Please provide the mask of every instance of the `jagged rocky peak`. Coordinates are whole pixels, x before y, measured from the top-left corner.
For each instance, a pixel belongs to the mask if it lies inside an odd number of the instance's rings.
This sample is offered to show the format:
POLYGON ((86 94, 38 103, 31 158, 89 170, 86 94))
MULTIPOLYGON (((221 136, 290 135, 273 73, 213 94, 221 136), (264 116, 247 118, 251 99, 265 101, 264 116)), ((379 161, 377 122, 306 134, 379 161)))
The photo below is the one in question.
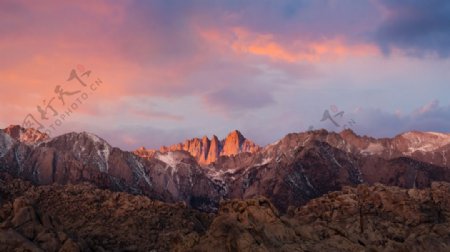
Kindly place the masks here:
POLYGON ((360 136, 356 134, 353 130, 349 129, 345 129, 339 133, 342 137, 360 137, 360 136))
POLYGON ((145 147, 141 147, 139 148, 133 152, 136 155, 145 158, 153 158, 155 155, 157 151, 152 149, 146 149, 145 147))
POLYGON ((229 138, 244 140, 245 138, 239 130, 236 129, 232 131, 227 135, 226 139, 230 139, 229 138))
POLYGON ((260 150, 261 148, 253 142, 250 140, 245 138, 238 130, 235 130, 228 134, 228 135, 223 141, 223 148, 221 152, 222 157, 223 156, 229 156, 236 155, 240 153, 254 153, 260 150))
POLYGON ((222 150, 221 155, 227 155, 225 156, 235 155, 241 152, 241 149, 243 144, 245 140, 244 136, 237 130, 233 130, 235 131, 230 132, 223 142, 223 146, 222 150))
POLYGON ((205 163, 208 164, 216 161, 220 156, 220 142, 217 136, 215 135, 214 134, 210 142, 209 149, 206 161, 205 163))
POLYGON ((34 144, 42 142, 47 140, 50 138, 48 135, 37 130, 32 128, 26 128, 26 129, 18 125, 10 125, 10 126, 4 129, 3 131, 11 137, 17 141, 21 142, 25 144, 34 144))
POLYGON ((450 134, 444 133, 433 132, 429 132, 409 131, 411 132, 406 132, 396 137, 397 138, 402 138, 407 140, 412 143, 417 144, 426 143, 424 142, 431 143, 437 145, 445 145, 450 143, 450 134))
MULTIPOLYGON (((186 140, 182 143, 175 144, 170 146, 164 146, 160 148, 159 152, 164 153, 175 151, 187 151, 196 159, 199 164, 204 165, 210 164, 216 161, 221 156, 230 156, 245 152, 255 153, 261 148, 251 141, 245 138, 238 130, 231 131, 225 139, 220 140, 214 134, 210 140, 206 135, 201 138, 195 138, 188 140, 186 140)), ((136 153, 135 154, 145 158, 153 157, 156 150, 143 149, 141 148, 133 152, 136 153)))

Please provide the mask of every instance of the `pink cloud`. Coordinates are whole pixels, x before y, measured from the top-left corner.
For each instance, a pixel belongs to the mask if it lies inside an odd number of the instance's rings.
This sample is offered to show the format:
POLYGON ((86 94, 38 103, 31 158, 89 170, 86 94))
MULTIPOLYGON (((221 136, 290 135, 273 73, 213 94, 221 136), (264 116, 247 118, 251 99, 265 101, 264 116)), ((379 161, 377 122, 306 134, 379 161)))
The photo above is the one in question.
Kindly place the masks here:
MULTIPOLYGON (((0 1, 0 54, 0 81, 2 106, 0 112, 2 122, 19 123, 29 111, 36 111, 36 106, 53 94, 54 87, 64 83, 70 70, 81 63, 106 83, 85 106, 79 108, 77 120, 66 129, 83 130, 93 118, 106 118, 94 122, 99 128, 124 121, 131 124, 160 123, 159 128, 176 123, 183 127, 187 121, 192 128, 202 127, 215 116, 224 118, 225 122, 239 123, 251 119, 231 120, 273 108, 285 118, 291 114, 290 109, 279 105, 288 95, 299 96, 307 89, 317 89, 319 94, 337 91, 347 83, 357 82, 348 93, 354 93, 369 86, 377 90, 400 83, 382 83, 366 82, 369 71, 363 70, 360 77, 354 70, 377 67, 402 77, 412 72, 420 71, 422 65, 413 71, 408 68, 400 73, 401 65, 386 58, 379 51, 377 42, 368 36, 376 23, 372 20, 379 17, 377 12, 366 13, 373 7, 370 3, 332 4, 328 1, 289 3, 263 1, 256 3, 210 1, 200 4, 191 4, 184 1, 124 1, 112 2, 104 0, 92 2, 52 1, 48 0, 37 3, 28 1, 0 1), (140 97, 165 100, 169 103, 191 97, 199 102, 195 105, 201 115, 194 121, 178 112, 183 108, 156 107, 141 101, 140 97), (386 60, 370 64, 365 60, 374 58, 386 60), (124 101, 122 97, 130 97, 137 102, 124 101), (356 11, 349 11, 349 6, 356 6, 356 11)), ((418 115, 427 114, 439 105, 432 103, 417 110, 418 115)), ((306 105, 292 102, 289 106, 298 108, 306 105)), ((386 99, 374 93, 373 99, 386 99)), ((120 142, 132 144, 131 138, 120 142)), ((390 57, 397 57, 396 48, 390 57)))
POLYGON ((420 116, 428 113, 432 111, 437 109, 439 106, 439 102, 438 100, 434 100, 424 105, 418 109, 415 110, 414 115, 416 116, 420 116))
POLYGON ((300 37, 294 40, 289 42, 290 46, 285 46, 286 41, 281 41, 271 34, 260 34, 252 32, 242 28, 233 29, 236 39, 231 46, 233 50, 239 53, 246 53, 268 57, 272 59, 290 62, 306 61, 307 62, 317 62, 324 60, 336 59, 342 57, 376 55, 378 51, 375 46, 368 44, 361 44, 351 45, 346 43, 344 37, 338 37, 330 39, 316 40, 304 40, 300 37))

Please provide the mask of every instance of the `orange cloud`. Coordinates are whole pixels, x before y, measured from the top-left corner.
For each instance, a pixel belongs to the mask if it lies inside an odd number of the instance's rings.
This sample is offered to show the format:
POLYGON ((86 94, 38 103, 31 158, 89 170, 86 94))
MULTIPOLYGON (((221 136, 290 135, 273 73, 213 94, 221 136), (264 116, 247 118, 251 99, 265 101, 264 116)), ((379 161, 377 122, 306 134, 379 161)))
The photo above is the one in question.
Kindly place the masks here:
POLYGON ((302 61, 311 62, 317 62, 321 60, 334 59, 351 56, 357 56, 374 55, 378 53, 377 46, 366 44, 347 44, 344 38, 323 39, 318 41, 303 40, 300 38, 289 43, 284 43, 271 34, 261 34, 253 32, 241 27, 233 28, 228 32, 221 32, 213 30, 208 30, 201 32, 202 37, 211 43, 217 44, 222 46, 226 44, 233 51, 240 54, 246 54, 266 57, 275 60, 289 62, 293 63, 302 61))

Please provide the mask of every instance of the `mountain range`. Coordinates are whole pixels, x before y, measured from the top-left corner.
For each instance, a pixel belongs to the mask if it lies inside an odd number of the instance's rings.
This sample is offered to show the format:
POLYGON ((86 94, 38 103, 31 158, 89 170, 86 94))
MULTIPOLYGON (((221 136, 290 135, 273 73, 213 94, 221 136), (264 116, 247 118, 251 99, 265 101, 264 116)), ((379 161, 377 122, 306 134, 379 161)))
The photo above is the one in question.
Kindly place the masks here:
POLYGON ((337 133, 320 130, 289 134, 275 143, 262 147, 245 138, 239 131, 233 130, 223 141, 214 136, 211 140, 206 137, 193 139, 158 150, 149 150, 141 148, 133 152, 129 152, 113 147, 100 137, 86 132, 66 134, 52 138, 34 129, 25 129, 18 126, 11 126, 0 131, 0 170, 38 185, 46 185, 54 183, 63 184, 89 182, 101 188, 141 195, 166 202, 183 202, 189 206, 204 211, 216 211, 222 199, 248 199, 263 196, 271 200, 280 212, 286 212, 290 206, 299 207, 312 199, 343 187, 365 183, 371 185, 378 183, 406 188, 422 188, 429 187, 433 181, 450 181, 450 134, 427 132, 408 132, 392 138, 377 139, 365 136, 359 136, 350 130, 337 133))

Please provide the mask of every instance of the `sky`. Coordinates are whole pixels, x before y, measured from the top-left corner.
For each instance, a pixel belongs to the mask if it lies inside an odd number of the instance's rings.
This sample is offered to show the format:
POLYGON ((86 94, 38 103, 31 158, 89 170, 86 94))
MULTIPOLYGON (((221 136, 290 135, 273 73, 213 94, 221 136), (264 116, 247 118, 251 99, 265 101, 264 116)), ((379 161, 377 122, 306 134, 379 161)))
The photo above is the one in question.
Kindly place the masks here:
POLYGON ((93 132, 114 145, 129 151, 140 147, 155 148, 180 142, 190 138, 216 135, 223 139, 231 130, 238 129, 248 138, 261 145, 269 144, 289 133, 323 128, 338 132, 348 127, 358 134, 379 137, 391 137, 409 130, 450 132, 450 1, 444 0, 309 0, 256 0, 202 1, 190 0, 53 1, 0 0, 0 128, 15 124, 41 129, 53 137, 68 132, 93 132))

